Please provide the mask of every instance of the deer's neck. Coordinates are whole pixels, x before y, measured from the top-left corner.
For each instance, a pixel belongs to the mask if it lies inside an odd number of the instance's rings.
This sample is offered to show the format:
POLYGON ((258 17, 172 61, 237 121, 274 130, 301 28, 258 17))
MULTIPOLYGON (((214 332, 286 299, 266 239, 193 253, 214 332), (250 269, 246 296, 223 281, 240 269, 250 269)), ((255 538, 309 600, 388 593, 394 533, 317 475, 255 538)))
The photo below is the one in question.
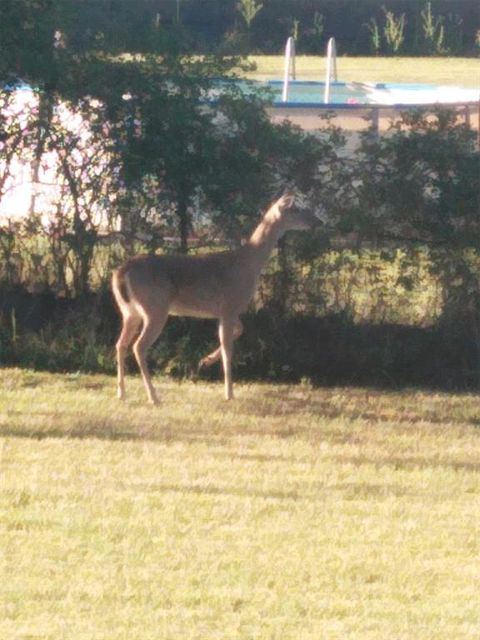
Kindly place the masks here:
POLYGON ((277 221, 273 222, 262 220, 253 233, 245 245, 252 265, 259 273, 284 231, 281 226, 277 221))

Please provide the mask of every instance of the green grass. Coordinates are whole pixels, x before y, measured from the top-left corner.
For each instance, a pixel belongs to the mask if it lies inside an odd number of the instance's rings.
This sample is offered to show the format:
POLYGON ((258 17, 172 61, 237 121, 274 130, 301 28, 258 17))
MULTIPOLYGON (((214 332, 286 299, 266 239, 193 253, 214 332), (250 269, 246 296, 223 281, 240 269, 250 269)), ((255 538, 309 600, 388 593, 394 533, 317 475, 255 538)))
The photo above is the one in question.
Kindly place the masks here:
MULTIPOLYGON (((339 57, 337 60, 338 78, 342 81, 401 82, 442 84, 478 88, 480 75, 480 58, 423 58, 339 57)), ((263 79, 283 78, 284 60, 282 56, 251 56, 249 60, 255 62, 258 70, 248 75, 252 78, 263 79)), ((325 57, 319 56, 298 56, 296 60, 297 79, 306 80, 325 80, 325 57)))
POLYGON ((449 639, 478 638, 480 626, 480 420, 478 397, 417 391, 382 392, 377 390, 258 384, 236 386, 237 400, 224 403, 221 384, 179 383, 166 379, 156 380, 163 399, 161 407, 146 407, 138 378, 128 380, 129 399, 123 406, 116 403, 113 377, 52 374, 0 369, 2 394, 0 413, 2 494, 0 588, 0 637, 9 639, 90 640, 194 640, 449 639))

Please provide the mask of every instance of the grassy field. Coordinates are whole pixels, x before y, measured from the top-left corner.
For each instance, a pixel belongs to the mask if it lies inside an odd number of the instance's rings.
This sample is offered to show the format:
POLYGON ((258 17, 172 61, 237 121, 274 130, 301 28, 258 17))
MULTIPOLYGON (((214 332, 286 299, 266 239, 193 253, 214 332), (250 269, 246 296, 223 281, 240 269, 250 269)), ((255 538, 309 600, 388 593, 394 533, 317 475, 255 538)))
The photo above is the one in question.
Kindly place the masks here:
MULTIPOLYGON (((468 58, 423 58, 339 57, 337 61, 338 77, 340 81, 427 83, 451 85, 478 88, 480 84, 480 59, 468 58)), ((263 79, 283 78, 284 60, 282 56, 253 56, 248 59, 256 63, 257 67, 256 71, 249 74, 250 78, 263 79)), ((297 79, 304 80, 325 80, 325 56, 298 56, 296 60, 297 79)))
POLYGON ((0 585, 1 595, 0 638, 28 640, 192 640, 449 639, 479 638, 480 620, 480 416, 478 397, 413 391, 387 392, 356 388, 313 389, 307 385, 237 385, 237 400, 228 404, 223 401, 221 384, 178 383, 165 379, 156 380, 164 400, 160 407, 146 407, 138 379, 129 379, 130 400, 120 407, 114 397, 114 379, 100 376, 58 375, 0 369, 2 395, 0 413, 2 499, 0 585))
MULTIPOLYGON (((337 59, 338 81, 386 82, 427 83, 478 88, 480 85, 480 58, 440 57, 348 57, 339 56, 337 59)), ((255 69, 243 75, 252 79, 262 80, 269 79, 283 79, 284 69, 284 55, 251 55, 247 60, 255 65, 255 69)), ((326 56, 296 55, 296 79, 301 80, 317 80, 324 81, 326 70, 326 56)), ((129 59, 128 55, 123 58, 129 59)))

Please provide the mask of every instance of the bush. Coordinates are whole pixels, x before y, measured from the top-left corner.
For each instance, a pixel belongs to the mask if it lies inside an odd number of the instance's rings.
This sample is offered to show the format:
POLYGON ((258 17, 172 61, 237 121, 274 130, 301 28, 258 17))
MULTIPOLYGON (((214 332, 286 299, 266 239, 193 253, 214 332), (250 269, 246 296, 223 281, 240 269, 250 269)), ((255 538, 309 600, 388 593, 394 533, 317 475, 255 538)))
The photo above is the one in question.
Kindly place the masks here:
MULTIPOLYGON (((478 386, 480 379, 478 352, 478 333, 465 324, 453 326, 442 318, 437 323, 422 327, 380 322, 356 321, 351 312, 354 307, 348 305, 334 313, 325 309, 318 315, 303 313, 279 314, 274 299, 264 299, 265 305, 257 310, 251 309, 244 319, 244 333, 236 343, 234 362, 236 379, 265 379, 296 382, 306 379, 316 384, 338 385, 353 384, 390 386, 405 385, 422 385, 430 387, 461 388, 478 386)), ((0 357, 3 364, 55 371, 80 371, 113 373, 115 369, 114 347, 119 331, 119 318, 110 294, 106 289, 82 301, 56 298, 51 294, 32 294, 19 288, 3 293, 0 319, 0 357)), ((149 354, 150 364, 155 371, 182 378, 196 378, 198 361, 217 346, 217 329, 213 321, 171 318, 159 340, 149 354)), ((376 254, 376 275, 388 272, 390 263, 376 254)), ((200 373, 203 378, 216 379, 221 376, 219 364, 200 373)), ((373 255, 366 251, 366 256, 358 255, 359 268, 372 268, 373 255)), ((138 370, 131 355, 127 364, 132 373, 138 370)), ((338 275, 348 290, 345 273, 338 275)), ((349 293, 351 302, 355 297, 352 286, 349 293)))

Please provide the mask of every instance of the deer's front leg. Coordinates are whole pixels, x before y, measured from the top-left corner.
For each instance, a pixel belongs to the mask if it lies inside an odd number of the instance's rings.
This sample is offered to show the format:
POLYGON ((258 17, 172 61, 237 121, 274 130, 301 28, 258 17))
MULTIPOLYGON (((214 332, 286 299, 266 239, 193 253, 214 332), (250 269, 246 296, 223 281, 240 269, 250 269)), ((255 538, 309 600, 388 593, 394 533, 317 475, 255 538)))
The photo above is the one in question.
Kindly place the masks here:
MULTIPOLYGON (((198 365, 198 371, 204 367, 209 367, 221 359, 221 347, 219 347, 206 356, 201 359, 198 365)), ((236 340, 243 332, 243 326, 240 320, 238 318, 234 325, 233 334, 233 339, 236 340)))
POLYGON ((232 356, 233 352, 234 330, 237 319, 225 318, 225 317, 220 320, 219 330, 220 348, 224 372, 225 386, 225 399, 229 400, 233 398, 233 389, 231 369, 232 356))

